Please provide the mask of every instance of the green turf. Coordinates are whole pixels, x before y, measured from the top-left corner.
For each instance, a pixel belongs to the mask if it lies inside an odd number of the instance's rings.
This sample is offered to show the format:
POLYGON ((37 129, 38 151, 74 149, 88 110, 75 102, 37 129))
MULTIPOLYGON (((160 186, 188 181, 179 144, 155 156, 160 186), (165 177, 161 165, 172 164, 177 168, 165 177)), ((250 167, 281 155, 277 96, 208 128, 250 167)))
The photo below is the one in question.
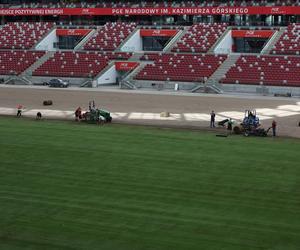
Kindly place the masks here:
POLYGON ((0 117, 0 249, 110 249, 114 250, 151 249, 155 250, 166 249, 178 250, 199 249, 245 249, 300 249, 300 166, 299 161, 300 141, 291 139, 247 138, 236 136, 225 138, 216 137, 213 133, 205 133, 112 125, 100 127, 69 122, 39 121, 0 117))

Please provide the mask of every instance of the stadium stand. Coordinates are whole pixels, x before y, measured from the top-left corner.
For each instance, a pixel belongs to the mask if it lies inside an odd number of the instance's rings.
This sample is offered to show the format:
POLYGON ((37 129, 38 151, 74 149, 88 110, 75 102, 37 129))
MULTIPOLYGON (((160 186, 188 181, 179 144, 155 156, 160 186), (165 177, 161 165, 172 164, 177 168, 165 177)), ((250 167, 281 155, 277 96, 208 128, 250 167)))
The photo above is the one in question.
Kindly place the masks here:
MULTIPOLYGON (((31 81, 40 81, 39 77, 31 77, 31 71, 33 76, 44 76, 77 78, 98 77, 102 80, 99 73, 114 60, 119 60, 136 62, 141 66, 134 70, 134 74, 130 74, 131 67, 116 70, 112 79, 112 84, 124 76, 134 85, 136 80, 167 81, 183 82, 186 88, 186 82, 205 82, 209 84, 220 82, 225 84, 236 83, 253 85, 288 86, 300 87, 299 73, 300 69, 300 18, 298 14, 284 16, 282 13, 295 8, 269 8, 265 9, 255 8, 257 12, 262 14, 226 14, 212 11, 212 15, 198 13, 190 14, 182 13, 163 16, 159 13, 155 15, 128 14, 126 10, 119 16, 114 12, 109 18, 99 10, 94 12, 88 9, 93 8, 182 7, 192 7, 231 6, 235 7, 242 6, 300 6, 300 0, 290 0, 276 1, 232 0, 228 1, 220 0, 206 1, 160 0, 92 1, 40 0, 36 1, 24 0, 0 1, 0 7, 9 9, 3 12, 0 40, 0 67, 3 75, 19 75, 46 53, 32 51, 42 49, 51 51, 26 72, 31 81), (172 37, 167 37, 168 45, 159 47, 166 40, 158 39, 157 33, 148 36, 133 36, 128 42, 127 38, 137 29, 174 29, 183 31, 172 37), (231 40, 230 35, 223 37, 227 29, 252 31, 257 30, 277 30, 278 32, 269 41, 269 37, 259 37, 249 34, 231 40), (62 13, 57 15, 45 14, 48 10, 42 15, 29 13, 18 10, 10 11, 15 8, 86 8, 77 10, 55 10, 62 13), (56 26, 71 31, 61 35, 45 36, 56 26), (77 38, 76 29, 94 29, 90 36, 77 38), (135 53, 116 52, 122 43, 122 50, 134 51, 135 53), (32 20, 51 20, 54 22, 32 22, 32 20), (151 53, 139 58, 147 51, 158 51, 162 52, 151 53), (241 53, 240 58, 236 61, 240 54, 230 54, 232 50, 241 53), (42 38, 46 38, 38 46, 34 47, 42 38), (229 53, 229 55, 217 55, 213 53, 229 53), (139 64, 139 60, 152 61, 139 64), (59 46, 62 42, 69 47, 59 46), (271 11, 269 17, 264 13, 271 11), (213 46, 219 41, 217 49, 213 46), (110 23, 106 20, 115 20, 110 23), (116 81, 115 74, 119 77, 116 81), (19 20, 31 20, 22 22, 19 20), (284 34, 280 36, 286 27, 284 34)), ((75 83, 87 79, 73 79, 75 83)), ((229 89, 230 85, 222 85, 229 89)), ((145 86, 150 84, 146 81, 145 86)))
POLYGON ((223 34, 227 27, 227 24, 224 23, 220 24, 215 23, 213 24, 209 24, 199 23, 201 24, 196 24, 191 26, 187 32, 181 39, 172 49, 173 52, 207 52, 214 44, 222 34, 223 34))
POLYGON ((136 23, 125 23, 119 22, 113 23, 109 22, 102 27, 100 27, 96 33, 87 43, 84 47, 85 50, 93 50, 108 51, 112 51, 116 49, 136 27, 136 23))
POLYGON ((204 54, 200 55, 186 54, 178 54, 150 54, 143 57, 144 60, 153 60, 155 64, 150 64, 146 65, 144 69, 137 74, 136 79, 139 80, 170 81, 180 81, 193 82, 197 81, 199 82, 207 79, 222 63, 227 57, 226 55, 221 56, 213 55, 208 55, 204 54))
POLYGON ((300 80, 299 76, 300 68, 300 57, 292 56, 252 56, 241 56, 236 63, 227 73, 224 78, 220 82, 227 84, 227 83, 246 84, 256 85, 261 84, 272 86, 287 86, 300 87, 300 80))
POLYGON ((105 53, 95 52, 86 52, 64 51, 66 52, 59 51, 54 54, 54 56, 49 59, 32 73, 35 76, 48 76, 71 77, 94 77, 105 68, 108 64, 110 60, 115 59, 127 59, 132 55, 129 53, 119 53, 109 52, 105 53))
POLYGON ((12 23, 8 23, 0 29, 1 34, 0 39, 0 49, 29 49, 33 47, 54 25, 53 23, 45 22, 36 23, 24 22, 16 22, 12 23))
POLYGON ((45 52, 39 51, 26 51, 11 50, 7 51, 0 51, 0 75, 17 75, 23 72, 24 71, 34 63, 41 57, 45 54, 45 52))
POLYGON ((271 53, 276 54, 293 54, 300 55, 300 23, 297 24, 293 23, 295 24, 290 24, 285 32, 281 37, 280 39, 273 48, 271 53))

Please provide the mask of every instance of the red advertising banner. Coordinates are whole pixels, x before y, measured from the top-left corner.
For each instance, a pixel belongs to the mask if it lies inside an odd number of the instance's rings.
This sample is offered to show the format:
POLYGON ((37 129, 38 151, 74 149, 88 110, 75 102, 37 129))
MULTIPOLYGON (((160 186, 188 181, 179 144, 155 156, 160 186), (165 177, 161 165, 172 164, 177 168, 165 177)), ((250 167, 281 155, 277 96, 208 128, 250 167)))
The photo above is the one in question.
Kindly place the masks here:
POLYGON ((164 15, 257 15, 261 14, 266 15, 300 15, 300 6, 281 6, 279 7, 186 7, 182 8, 178 7, 174 8, 170 7, 165 8, 159 7, 161 8, 32 8, 0 9, 0 16, 53 16, 68 15, 77 16, 88 15, 92 16, 99 15, 126 15, 130 16, 135 15, 157 15, 155 16, 164 15))
POLYGON ((249 37, 254 38, 267 38, 271 37, 274 33, 274 31, 270 30, 232 30, 232 37, 237 38, 245 38, 249 37))
POLYGON ((121 71, 130 71, 136 68, 139 64, 138 62, 115 62, 115 64, 116 70, 121 71))
POLYGON ((88 29, 57 29, 56 31, 56 35, 59 36, 85 36, 92 30, 88 29))
POLYGON ((141 29, 140 32, 140 36, 145 37, 151 37, 155 36, 166 37, 172 37, 176 35, 177 34, 177 30, 172 30, 162 29, 164 30, 156 29, 141 29))

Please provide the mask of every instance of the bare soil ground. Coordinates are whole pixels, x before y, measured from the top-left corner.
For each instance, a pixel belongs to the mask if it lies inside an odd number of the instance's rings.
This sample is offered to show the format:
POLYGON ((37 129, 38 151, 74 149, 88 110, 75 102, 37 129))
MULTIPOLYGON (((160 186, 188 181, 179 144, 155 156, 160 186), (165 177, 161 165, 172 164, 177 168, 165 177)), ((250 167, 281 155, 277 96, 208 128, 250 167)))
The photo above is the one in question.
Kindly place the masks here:
MULTIPOLYGON (((186 94, 181 95, 168 93, 138 92, 134 91, 110 90, 112 91, 99 89, 95 90, 73 89, 50 89, 46 87, 37 88, 27 87, 14 87, 0 86, 0 107, 15 108, 19 103, 30 109, 44 109, 43 101, 49 99, 53 101, 53 105, 46 108, 58 110, 75 110, 79 105, 87 110, 89 101, 95 100, 97 106, 104 108, 112 112, 124 112, 129 114, 133 112, 148 113, 159 113, 165 111, 178 114, 194 113, 209 114, 212 109, 218 114, 225 112, 243 112, 247 109, 264 109, 263 116, 269 117, 262 120, 262 125, 268 128, 274 118, 278 124, 278 134, 281 136, 295 137, 300 138, 300 128, 298 124, 300 120, 300 98, 279 98, 244 96, 207 95, 195 94, 194 95, 186 94)), ((132 120, 126 115, 121 121, 126 123, 165 126, 208 128, 208 121, 189 121, 184 119, 173 121, 166 121, 146 119, 138 119, 132 120)), ((219 115, 219 119, 225 118, 219 115)))

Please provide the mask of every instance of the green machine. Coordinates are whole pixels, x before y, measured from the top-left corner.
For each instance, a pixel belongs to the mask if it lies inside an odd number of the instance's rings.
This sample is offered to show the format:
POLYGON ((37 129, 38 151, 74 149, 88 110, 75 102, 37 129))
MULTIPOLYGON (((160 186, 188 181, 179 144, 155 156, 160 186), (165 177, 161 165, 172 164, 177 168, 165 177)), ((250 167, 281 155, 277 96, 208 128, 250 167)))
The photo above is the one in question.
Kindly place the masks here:
POLYGON ((83 119, 88 122, 93 123, 108 123, 112 122, 112 118, 109 111, 101 109, 99 109, 95 108, 95 105, 93 101, 93 106, 92 106, 90 101, 89 107, 89 111, 85 112, 83 115, 83 119))

